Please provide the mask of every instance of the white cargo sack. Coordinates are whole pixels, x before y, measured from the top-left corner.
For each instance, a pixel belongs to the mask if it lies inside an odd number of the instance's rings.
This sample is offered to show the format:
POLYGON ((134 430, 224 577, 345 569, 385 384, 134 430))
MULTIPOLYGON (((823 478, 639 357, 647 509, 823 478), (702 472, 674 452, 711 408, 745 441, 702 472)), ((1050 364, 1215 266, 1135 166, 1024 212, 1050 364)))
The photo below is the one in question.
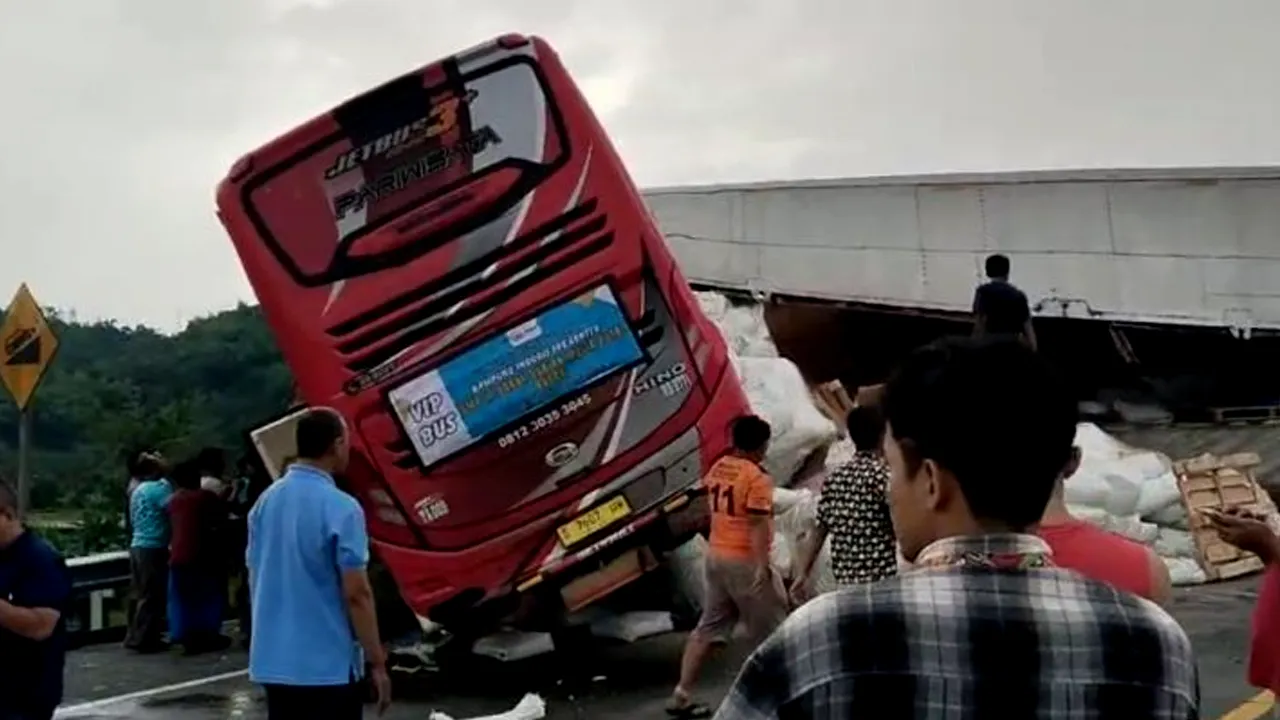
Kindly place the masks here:
POLYGON ((1185 511, 1182 506, 1182 500, 1176 476, 1171 466, 1158 474, 1145 479, 1140 488, 1137 512, 1141 517, 1154 521, 1158 517, 1169 517, 1169 512, 1185 515, 1185 511))
POLYGON ((694 613, 701 613, 705 606, 705 581, 704 562, 708 547, 706 539, 700 533, 672 552, 668 557, 676 589, 686 599, 694 613))
POLYGON ((1165 558, 1165 563, 1170 573, 1172 585, 1179 586, 1202 584, 1207 582, 1207 576, 1196 560, 1191 558, 1165 558))
POLYGON ((773 436, 764 466, 779 486, 789 485, 795 473, 811 453, 835 440, 838 435, 836 426, 814 406, 808 386, 795 364, 779 356, 764 320, 763 306, 757 304, 733 306, 723 296, 713 293, 697 293, 696 297, 702 310, 720 331, 729 349, 731 362, 740 379, 753 411, 771 424, 773 436))
MULTIPOLYGON (((778 488, 774 492, 775 534, 771 563, 780 576, 788 580, 793 580, 799 571, 798 564, 801 550, 813 541, 817 528, 817 508, 820 495, 810 490, 778 488)), ((817 554, 810 577, 813 594, 821 594, 837 589, 830 558, 830 540, 829 537, 817 554)))
POLYGON ((622 641, 628 643, 652 636, 666 633, 673 630, 674 624, 670 613, 665 611, 633 611, 619 614, 608 613, 591 623, 590 630, 594 636, 622 641))
MULTIPOLYGON (((475 716, 458 720, 540 720, 546 716, 546 703, 538 694, 530 693, 524 696, 517 705, 510 710, 495 715, 475 716)), ((439 711, 432 711, 429 715, 429 720, 456 720, 451 716, 439 711)))
POLYGON ((1075 443, 1082 451, 1081 467, 1065 484, 1065 494, 1069 510, 1074 516, 1148 546, 1165 562, 1174 585, 1206 583, 1206 575, 1197 563, 1194 542, 1188 530, 1188 520, 1170 458, 1157 452, 1131 447, 1117 440, 1089 422, 1078 425, 1075 443))
POLYGON ((726 342, 732 355, 742 357, 776 357, 778 354, 764 319, 763 305, 755 304, 734 306, 724 296, 714 293, 697 293, 696 297, 703 312, 719 329, 726 342))
POLYGON ((743 386, 753 411, 769 423, 773 432, 764 466, 780 487, 789 485, 793 476, 810 454, 834 441, 838 435, 837 427, 813 405, 808 387, 795 364, 783 358, 765 358, 743 357, 739 359, 739 371, 743 386))
POLYGON ((472 648, 472 653, 505 662, 512 662, 554 652, 554 642, 549 632, 528 632, 511 629, 506 629, 485 636, 475 641, 472 648))

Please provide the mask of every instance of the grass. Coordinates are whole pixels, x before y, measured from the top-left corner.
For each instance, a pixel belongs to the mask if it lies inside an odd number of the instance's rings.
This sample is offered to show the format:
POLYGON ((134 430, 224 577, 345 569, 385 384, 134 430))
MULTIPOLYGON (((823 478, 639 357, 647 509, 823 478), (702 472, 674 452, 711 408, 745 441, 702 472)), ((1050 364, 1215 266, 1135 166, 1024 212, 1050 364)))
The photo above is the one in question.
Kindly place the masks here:
POLYGON ((27 521, 30 526, 37 529, 48 529, 71 530, 80 528, 83 521, 83 512, 79 510, 69 509, 33 511, 28 516, 27 521))

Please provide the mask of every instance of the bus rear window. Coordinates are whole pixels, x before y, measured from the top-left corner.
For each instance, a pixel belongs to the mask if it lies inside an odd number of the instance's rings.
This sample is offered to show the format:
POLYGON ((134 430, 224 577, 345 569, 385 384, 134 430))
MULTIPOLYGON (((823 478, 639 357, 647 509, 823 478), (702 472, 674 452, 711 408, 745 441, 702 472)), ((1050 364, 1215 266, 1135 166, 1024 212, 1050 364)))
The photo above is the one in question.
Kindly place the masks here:
MULTIPOLYGON (((604 284, 544 312, 457 355, 441 365, 391 390, 387 395, 395 416, 407 435, 424 467, 439 463, 531 414, 614 374, 647 359, 612 288, 604 284)), ((516 424, 517 433, 533 434, 547 428, 516 424)))
POLYGON ((404 243, 360 243, 361 239, 409 212, 434 203, 443 217, 473 218, 479 214, 496 217, 566 162, 569 147, 562 118, 550 97, 542 74, 529 57, 517 56, 450 79, 444 71, 410 74, 376 89, 334 110, 331 115, 339 130, 256 177, 245 187, 247 211, 268 245, 298 282, 312 287, 401 264, 476 225, 456 222, 453 234, 428 227, 424 239, 407 250, 404 243))

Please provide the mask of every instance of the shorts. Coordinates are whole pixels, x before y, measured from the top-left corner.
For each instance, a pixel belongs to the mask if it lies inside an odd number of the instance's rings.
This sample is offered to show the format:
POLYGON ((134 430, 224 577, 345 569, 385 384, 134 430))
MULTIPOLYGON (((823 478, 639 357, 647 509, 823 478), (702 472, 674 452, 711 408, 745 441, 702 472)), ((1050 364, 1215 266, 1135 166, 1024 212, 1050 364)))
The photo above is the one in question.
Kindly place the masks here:
POLYGON ((784 621, 788 613, 785 590, 777 573, 770 570, 770 582, 763 586, 757 582, 756 565, 752 562, 708 556, 705 561, 705 597, 702 615, 694 633, 715 643, 725 643, 731 640, 738 622, 742 621, 752 644, 762 642, 784 621))

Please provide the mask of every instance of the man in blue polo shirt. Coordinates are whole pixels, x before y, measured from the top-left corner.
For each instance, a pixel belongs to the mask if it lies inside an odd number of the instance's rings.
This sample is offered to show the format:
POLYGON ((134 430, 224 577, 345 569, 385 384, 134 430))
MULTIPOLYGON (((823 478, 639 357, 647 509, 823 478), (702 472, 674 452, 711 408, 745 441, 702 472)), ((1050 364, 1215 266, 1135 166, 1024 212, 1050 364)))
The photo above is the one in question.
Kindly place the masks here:
POLYGON ((363 714, 363 695, 360 682, 368 663, 380 715, 390 704, 390 682, 386 668, 386 653, 380 641, 372 591, 367 573, 369 546, 363 511, 357 501, 336 487, 334 475, 345 470, 348 459, 348 432, 343 418, 328 408, 317 408, 300 417, 294 430, 298 457, 283 477, 264 492, 249 514, 247 561, 251 593, 252 631, 249 672, 251 680, 266 688, 269 719, 321 717, 334 720, 359 720, 363 714))
POLYGON ((0 479, 0 720, 49 720, 62 699, 66 644, 64 615, 71 591, 70 580, 62 557, 47 543, 25 528, 19 516, 17 498, 12 488, 0 479))

